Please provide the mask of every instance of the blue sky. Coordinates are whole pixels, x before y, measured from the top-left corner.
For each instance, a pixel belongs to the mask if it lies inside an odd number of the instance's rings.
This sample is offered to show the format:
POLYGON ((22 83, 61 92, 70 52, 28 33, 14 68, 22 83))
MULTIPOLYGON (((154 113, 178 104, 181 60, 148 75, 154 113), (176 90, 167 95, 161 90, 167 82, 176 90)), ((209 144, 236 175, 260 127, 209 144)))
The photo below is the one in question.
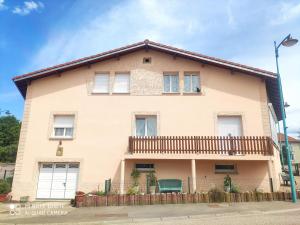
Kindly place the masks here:
MULTIPOLYGON (((18 0, 0 0, 0 56, 1 60, 0 69, 0 108, 9 110, 21 120, 23 109, 23 100, 10 78, 14 76, 48 66, 97 53, 146 39, 152 40, 209 55, 273 71, 275 70, 273 40, 279 41, 290 33, 295 37, 300 38, 300 1, 250 0, 226 0, 222 1, 182 0, 163 1, 159 0, 134 0, 122 1, 112 0, 108 1, 92 0, 77 1, 73 0, 30 0, 24 1, 18 0)), ((280 48, 280 65, 283 81, 285 98, 291 106, 287 109, 289 130, 293 134, 300 129, 300 44, 291 48, 280 48)))

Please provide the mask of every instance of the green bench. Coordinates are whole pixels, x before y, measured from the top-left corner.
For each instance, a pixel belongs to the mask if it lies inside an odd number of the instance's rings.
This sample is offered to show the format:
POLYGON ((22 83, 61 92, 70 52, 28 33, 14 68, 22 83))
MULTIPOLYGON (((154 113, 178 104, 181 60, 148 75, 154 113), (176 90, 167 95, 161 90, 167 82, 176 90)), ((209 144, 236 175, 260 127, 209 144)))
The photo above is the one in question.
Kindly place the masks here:
POLYGON ((159 180, 158 181, 158 185, 159 191, 160 193, 173 192, 182 192, 182 180, 178 179, 161 179, 159 180))

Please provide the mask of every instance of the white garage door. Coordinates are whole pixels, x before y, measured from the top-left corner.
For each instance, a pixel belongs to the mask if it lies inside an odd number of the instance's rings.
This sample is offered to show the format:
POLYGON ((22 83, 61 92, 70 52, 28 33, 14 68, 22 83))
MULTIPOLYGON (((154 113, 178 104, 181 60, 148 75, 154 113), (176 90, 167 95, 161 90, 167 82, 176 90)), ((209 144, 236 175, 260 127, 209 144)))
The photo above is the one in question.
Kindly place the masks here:
POLYGON ((37 198, 69 199, 74 198, 77 186, 78 175, 79 169, 79 163, 44 163, 41 164, 39 177, 37 194, 37 198))

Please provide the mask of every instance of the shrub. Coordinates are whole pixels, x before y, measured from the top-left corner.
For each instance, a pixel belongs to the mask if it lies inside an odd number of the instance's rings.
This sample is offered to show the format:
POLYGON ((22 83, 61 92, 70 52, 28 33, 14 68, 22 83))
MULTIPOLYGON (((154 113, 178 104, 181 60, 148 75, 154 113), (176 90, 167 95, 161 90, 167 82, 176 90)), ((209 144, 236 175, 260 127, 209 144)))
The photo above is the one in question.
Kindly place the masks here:
POLYGON ((12 186, 13 178, 14 177, 8 177, 5 179, 10 185, 11 186, 12 186))
POLYGON ((228 175, 227 174, 224 178, 224 191, 229 192, 231 189, 231 184, 232 186, 231 181, 231 177, 228 175))
POLYGON ((127 192, 128 195, 135 195, 139 193, 139 189, 137 188, 135 187, 137 186, 132 186, 134 187, 130 187, 127 192))
POLYGON ((94 191, 96 192, 92 192, 92 194, 99 196, 105 196, 106 195, 105 191, 94 191))
POLYGON ((11 186, 9 182, 5 180, 0 180, 0 194, 6 194, 10 192, 11 190, 11 186))
POLYGON ((231 184, 231 188, 230 192, 233 193, 240 193, 239 187, 233 184, 231 184))
POLYGON ((140 171, 136 170, 138 169, 133 169, 131 175, 132 178, 134 182, 134 186, 138 186, 139 184, 138 180, 140 176, 140 171))
POLYGON ((149 186, 156 186, 156 178, 155 173, 156 172, 152 171, 151 172, 150 171, 148 175, 149 177, 149 186))
POLYGON ((73 206, 77 205, 76 204, 75 199, 71 199, 70 201, 70 205, 73 206))

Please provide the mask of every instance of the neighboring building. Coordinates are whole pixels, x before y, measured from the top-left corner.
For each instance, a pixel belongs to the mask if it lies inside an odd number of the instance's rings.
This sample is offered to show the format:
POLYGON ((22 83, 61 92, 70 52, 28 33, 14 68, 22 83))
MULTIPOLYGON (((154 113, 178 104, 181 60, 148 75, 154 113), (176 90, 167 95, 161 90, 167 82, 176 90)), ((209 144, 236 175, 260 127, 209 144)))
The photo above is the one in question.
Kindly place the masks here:
POLYGON ((14 173, 15 163, 4 163, 0 162, 0 179, 5 179, 11 177, 13 177, 14 173))
MULTIPOLYGON (((299 172, 300 156, 300 140, 292 137, 288 136, 288 140, 290 145, 291 157, 292 163, 295 175, 299 176, 299 172)), ((282 148, 283 160, 283 162, 286 168, 287 168, 287 160, 285 148, 285 143, 284 134, 280 133, 278 135, 278 139, 282 148)))
POLYGON ((271 72, 187 51, 146 40, 145 41, 67 63, 12 78, 25 100, 25 104, 13 186, 13 198, 18 200, 20 196, 30 196, 31 200, 38 199, 64 199, 73 198, 76 190, 88 192, 93 190, 104 189, 104 181, 111 178, 113 191, 124 194, 132 183, 130 175, 134 167, 143 172, 140 181, 142 191, 145 191, 145 175, 147 171, 155 170, 157 178, 174 178, 183 179, 184 191, 206 191, 213 187, 223 188, 224 175, 230 174, 234 183, 240 186, 241 190, 253 190, 257 188, 267 191, 279 189, 280 158, 277 143, 270 138, 277 136, 273 128, 276 121, 271 114, 280 119, 276 74, 271 72))

